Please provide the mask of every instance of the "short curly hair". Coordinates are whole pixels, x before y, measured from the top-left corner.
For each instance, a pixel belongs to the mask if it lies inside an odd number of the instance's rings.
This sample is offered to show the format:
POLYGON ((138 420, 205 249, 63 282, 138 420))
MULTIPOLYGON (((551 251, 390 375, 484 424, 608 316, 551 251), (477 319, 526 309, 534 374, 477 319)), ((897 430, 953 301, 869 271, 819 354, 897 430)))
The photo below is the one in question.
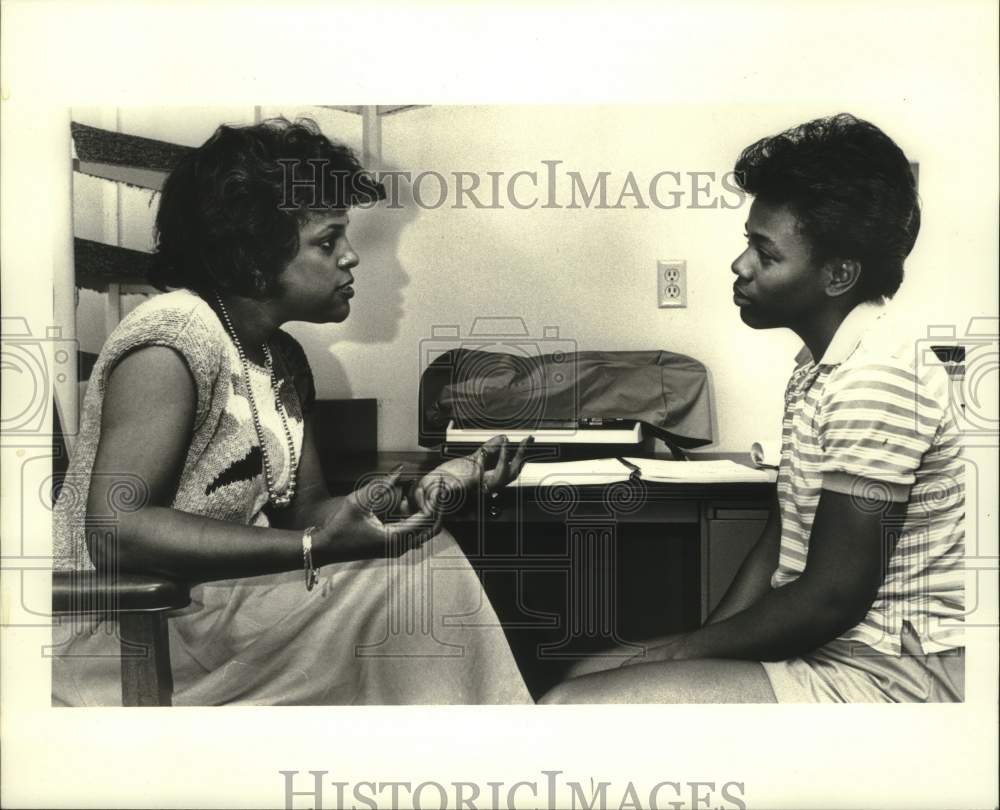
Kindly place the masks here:
POLYGON ((369 203, 385 198, 385 188, 363 169, 351 149, 329 140, 313 120, 275 118, 250 126, 220 126, 206 142, 183 157, 169 175, 162 189, 155 225, 155 247, 151 280, 160 289, 183 287, 202 293, 218 291, 265 299, 274 289, 278 277, 298 251, 299 226, 312 212, 369 203))
POLYGON ((807 122, 774 136, 764 138, 744 149, 735 165, 735 179, 743 190, 771 205, 787 205, 810 243, 814 260, 851 259, 859 261, 862 270, 856 288, 858 300, 876 300, 894 295, 903 280, 903 263, 914 245, 920 226, 920 208, 914 173, 903 151, 877 126, 846 113, 807 122))

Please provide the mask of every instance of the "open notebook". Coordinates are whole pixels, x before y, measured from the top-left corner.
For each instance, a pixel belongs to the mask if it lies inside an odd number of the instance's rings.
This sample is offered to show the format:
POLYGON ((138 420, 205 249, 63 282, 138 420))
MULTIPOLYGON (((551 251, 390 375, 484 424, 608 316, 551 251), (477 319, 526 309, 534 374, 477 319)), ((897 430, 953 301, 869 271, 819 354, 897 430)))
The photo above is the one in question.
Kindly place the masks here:
POLYGON ((525 464, 519 477, 509 486, 605 485, 629 480, 636 469, 639 478, 648 482, 703 483, 758 482, 766 483, 774 480, 774 473, 765 469, 756 469, 728 460, 694 461, 680 461, 627 457, 563 462, 525 464))

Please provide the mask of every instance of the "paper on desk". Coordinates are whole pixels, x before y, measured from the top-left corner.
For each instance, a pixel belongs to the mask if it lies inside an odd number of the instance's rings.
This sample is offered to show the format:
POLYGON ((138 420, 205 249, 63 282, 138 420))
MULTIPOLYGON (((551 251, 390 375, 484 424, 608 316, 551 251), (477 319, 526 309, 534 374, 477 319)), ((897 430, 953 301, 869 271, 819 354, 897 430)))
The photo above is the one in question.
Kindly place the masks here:
POLYGON ((639 467, 642 473, 641 478, 646 481, 687 483, 768 482, 772 480, 773 474, 766 470, 756 469, 728 460, 679 461, 642 458, 626 458, 625 460, 639 467))
POLYGON ((524 465, 519 476, 509 486, 605 485, 628 480, 631 470, 615 458, 599 459, 549 463, 529 462, 524 465))
MULTIPOLYGON (((643 458, 624 458, 641 470, 641 479, 652 482, 696 483, 769 482, 773 480, 773 473, 762 469, 756 469, 727 460, 677 461, 643 458)), ((518 478, 508 486, 606 485, 628 480, 632 470, 615 458, 548 463, 530 462, 525 464, 518 478)))

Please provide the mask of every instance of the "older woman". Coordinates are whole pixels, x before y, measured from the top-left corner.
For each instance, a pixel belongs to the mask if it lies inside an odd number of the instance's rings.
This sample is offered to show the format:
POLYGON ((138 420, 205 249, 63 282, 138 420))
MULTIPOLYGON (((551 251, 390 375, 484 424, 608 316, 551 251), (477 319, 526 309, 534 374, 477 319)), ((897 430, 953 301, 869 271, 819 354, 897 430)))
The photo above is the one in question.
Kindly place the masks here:
MULTIPOLYGON (((176 704, 506 703, 531 701, 501 629, 474 571, 440 523, 440 499, 481 487, 496 490, 518 475, 524 447, 510 455, 502 438, 490 442, 472 457, 449 462, 420 481, 402 519, 392 523, 376 507, 396 490, 398 471, 343 499, 328 496, 313 436, 314 384, 303 349, 281 326, 289 320, 339 324, 349 316, 359 258, 347 239, 348 208, 385 195, 345 146, 332 144, 312 122, 276 120, 249 127, 223 127, 179 164, 164 185, 157 217, 156 281, 166 292, 135 308, 109 337, 95 366, 84 405, 78 445, 55 510, 55 541, 58 566, 159 574, 195 583, 191 605, 168 621, 176 704), (128 509, 116 508, 116 493, 131 491, 128 509), (86 531, 111 516, 114 531, 86 531)), ((84 632, 62 641, 53 665, 53 701, 59 705, 120 704, 117 643, 109 633, 84 632)))

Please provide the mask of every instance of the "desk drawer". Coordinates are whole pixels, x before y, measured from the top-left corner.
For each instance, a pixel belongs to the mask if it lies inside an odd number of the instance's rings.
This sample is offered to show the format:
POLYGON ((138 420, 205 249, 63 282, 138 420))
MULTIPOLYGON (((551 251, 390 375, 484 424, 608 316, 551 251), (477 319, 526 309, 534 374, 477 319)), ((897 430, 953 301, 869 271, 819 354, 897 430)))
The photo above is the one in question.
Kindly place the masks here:
POLYGON ((744 560, 760 536, 771 512, 763 503, 750 502, 745 504, 737 503, 710 503, 706 505, 702 553, 702 619, 704 620, 719 603, 731 584, 744 560))

